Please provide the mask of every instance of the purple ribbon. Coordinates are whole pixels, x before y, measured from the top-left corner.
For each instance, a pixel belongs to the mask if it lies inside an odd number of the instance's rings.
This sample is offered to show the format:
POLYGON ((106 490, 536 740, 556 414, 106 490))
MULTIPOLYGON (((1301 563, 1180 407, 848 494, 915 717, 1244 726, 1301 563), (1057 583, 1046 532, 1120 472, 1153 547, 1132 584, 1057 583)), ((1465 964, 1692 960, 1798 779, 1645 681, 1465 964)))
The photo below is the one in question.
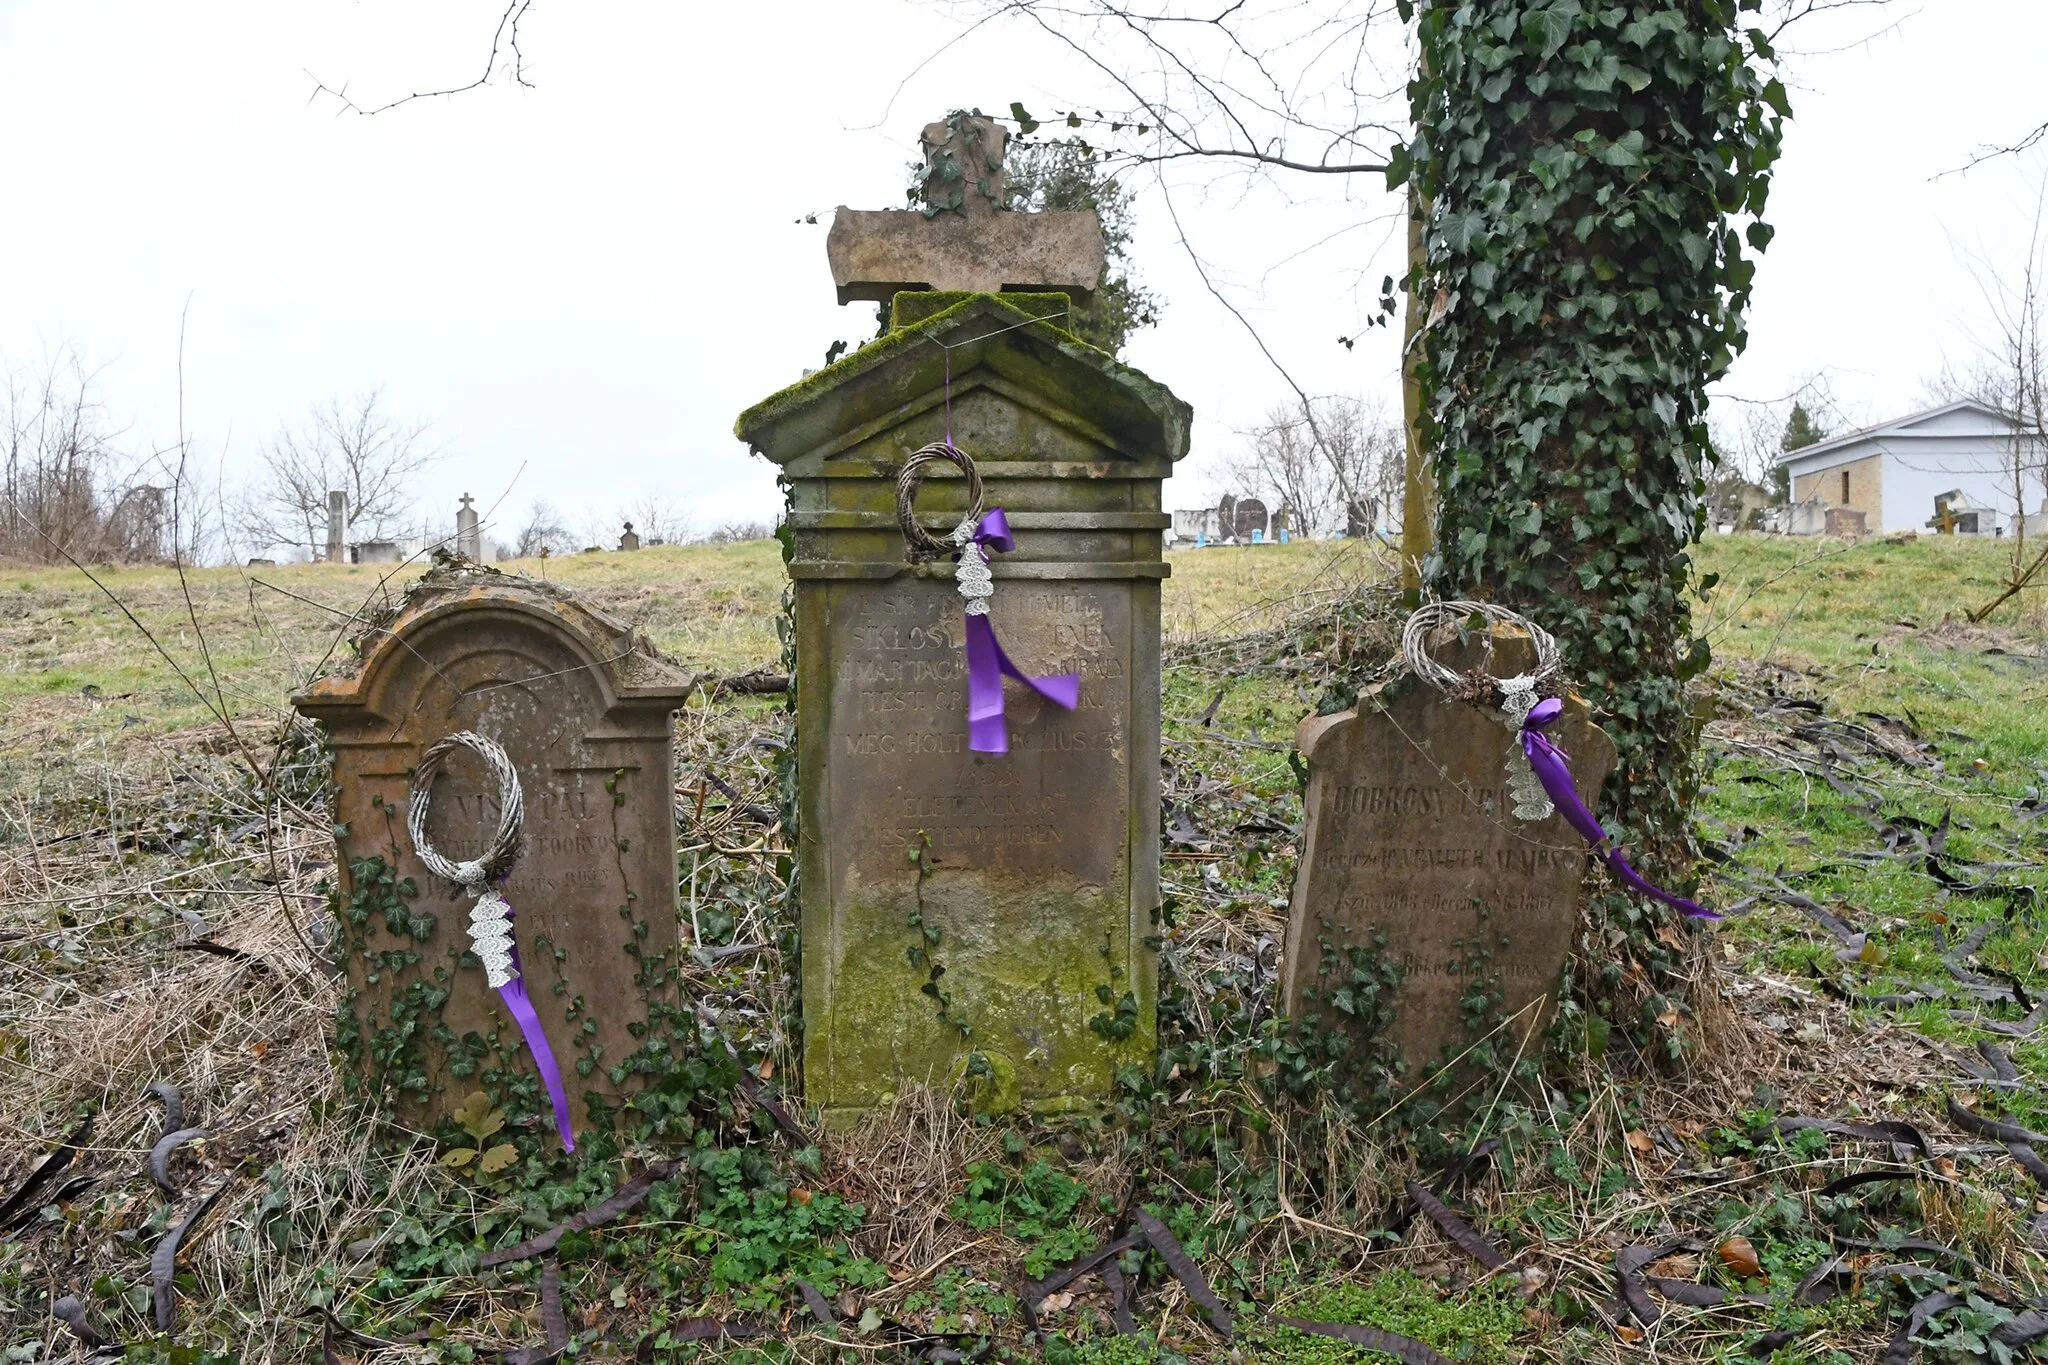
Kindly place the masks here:
POLYGON ((1590 810, 1580 801, 1568 764, 1568 756, 1542 731, 1557 720, 1564 710, 1561 699, 1551 698, 1539 702, 1529 711, 1521 730, 1521 741, 1530 765, 1554 805, 1605 861, 1617 879, 1640 894, 1663 903, 1693 918, 1720 919, 1720 915, 1685 897, 1678 896, 1654 886, 1633 869, 1590 810))
MULTIPOLYGON (((1003 674, 1018 680, 1046 699, 1071 712, 1079 704, 1080 676, 1073 673, 1042 678, 1031 678, 1015 665, 998 642, 988 614, 970 612, 965 618, 965 650, 967 659, 969 750, 988 753, 1006 753, 1009 747, 1004 710, 1003 674)), ((984 551, 1011 552, 1016 548, 1002 507, 990 508, 977 525, 970 542, 984 551)))
MULTIPOLYGON (((539 1073, 549 1095, 559 1137, 566 1152, 573 1152, 575 1148, 569 1114, 569 1103, 559 1068, 538 1016, 527 993, 519 951, 515 940, 510 948, 514 977, 498 989, 501 999, 518 1024, 539 1073)), ((511 921, 516 916, 508 909, 507 920, 511 921)))

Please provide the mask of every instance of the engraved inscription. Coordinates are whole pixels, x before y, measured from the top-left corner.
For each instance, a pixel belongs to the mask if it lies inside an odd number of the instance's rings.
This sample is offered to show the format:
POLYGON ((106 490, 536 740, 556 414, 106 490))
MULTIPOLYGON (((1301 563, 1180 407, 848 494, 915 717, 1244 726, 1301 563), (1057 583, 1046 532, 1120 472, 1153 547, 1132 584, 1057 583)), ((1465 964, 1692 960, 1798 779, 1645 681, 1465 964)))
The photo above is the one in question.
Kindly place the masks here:
MULTIPOLYGON (((1293 896, 1285 989, 1289 1010, 1300 1010, 1305 990, 1316 989, 1323 943, 1368 945, 1384 934, 1384 951, 1403 968, 1391 1036, 1411 1065, 1425 1068, 1456 1054, 1474 1040, 1465 1003, 1476 980, 1500 990, 1500 1017, 1517 1017, 1517 1031, 1539 1027, 1569 952, 1587 856, 1585 845, 1558 815, 1537 823, 1516 820, 1503 781, 1505 730, 1483 711, 1418 685, 1379 706, 1305 721, 1298 738, 1310 767, 1305 850, 1293 896)), ((1595 800, 1613 749, 1575 701, 1560 728, 1584 794, 1595 800)))
POLYGON ((967 694, 960 598, 945 581, 910 580, 841 587, 832 615, 834 660, 828 773, 829 811, 852 856, 841 865, 865 879, 901 879, 906 849, 928 845, 937 867, 1059 871, 1088 882, 1104 878, 1120 855, 1127 821, 1129 589, 1122 585, 1072 590, 1008 584, 996 593, 992 619, 1005 648, 1021 668, 1036 675, 1081 674, 1081 696, 1070 713, 1013 682, 1005 683, 1009 753, 978 754, 967 747, 967 694))

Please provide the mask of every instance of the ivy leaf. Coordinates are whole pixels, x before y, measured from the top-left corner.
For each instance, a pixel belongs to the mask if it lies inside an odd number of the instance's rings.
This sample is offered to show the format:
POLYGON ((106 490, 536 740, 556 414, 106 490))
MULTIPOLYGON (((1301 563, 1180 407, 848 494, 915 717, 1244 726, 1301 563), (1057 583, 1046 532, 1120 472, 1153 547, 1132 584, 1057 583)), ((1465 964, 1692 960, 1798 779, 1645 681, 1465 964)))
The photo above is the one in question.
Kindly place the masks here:
POLYGON ((1574 19, 1578 17, 1580 10, 1578 0, 1563 0, 1549 8, 1532 11, 1524 15, 1521 25, 1524 38, 1539 44, 1539 56, 1547 60, 1559 51, 1569 37, 1574 19))
POLYGON ((1644 134, 1639 130, 1631 130, 1600 151, 1598 159, 1604 164, 1618 169, 1643 165, 1644 134))
POLYGON ((484 1153, 477 1167, 479 1174, 485 1176, 495 1175, 511 1166, 518 1158, 517 1148, 508 1142, 493 1147, 484 1153))
POLYGON ((1010 109, 1013 119, 1018 123, 1020 134, 1028 135, 1036 131, 1040 124, 1025 109, 1021 102, 1012 102, 1010 109))
POLYGON ((1781 117, 1789 117, 1791 113, 1788 94, 1781 80, 1774 78, 1766 83, 1761 92, 1761 98, 1781 117))
POLYGON ((1651 76, 1646 72, 1636 67, 1623 63, 1618 66, 1616 76, 1633 93, 1641 93, 1651 82, 1651 76))
POLYGON ((1551 144, 1538 149, 1535 153, 1530 166, 1531 173, 1546 190, 1554 190, 1564 180, 1578 160, 1578 156, 1567 144, 1551 144))

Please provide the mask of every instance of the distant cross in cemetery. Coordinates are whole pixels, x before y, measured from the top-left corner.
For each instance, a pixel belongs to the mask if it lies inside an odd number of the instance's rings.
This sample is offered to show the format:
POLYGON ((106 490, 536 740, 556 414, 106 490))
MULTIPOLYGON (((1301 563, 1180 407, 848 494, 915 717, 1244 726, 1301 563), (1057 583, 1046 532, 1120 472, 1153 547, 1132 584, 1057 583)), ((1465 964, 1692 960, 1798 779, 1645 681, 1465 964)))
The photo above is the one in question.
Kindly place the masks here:
POLYGON ((480 562, 482 557, 478 514, 473 510, 471 495, 464 493, 461 498, 456 520, 456 552, 463 558, 473 562, 480 562))

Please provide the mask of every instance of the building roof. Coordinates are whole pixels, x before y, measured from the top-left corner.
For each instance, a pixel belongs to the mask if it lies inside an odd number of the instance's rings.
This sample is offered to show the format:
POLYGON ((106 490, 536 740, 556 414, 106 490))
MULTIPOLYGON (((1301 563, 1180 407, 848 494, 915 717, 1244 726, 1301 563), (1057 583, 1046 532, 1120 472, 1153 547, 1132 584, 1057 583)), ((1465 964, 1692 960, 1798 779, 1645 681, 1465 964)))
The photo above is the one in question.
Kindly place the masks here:
POLYGON ((1974 434, 2005 436, 2014 428, 2010 417, 1993 407, 1974 398, 1964 398, 1894 419, 1838 434, 1797 450, 1782 453, 1775 463, 1788 465, 1822 459, 1822 467, 1860 457, 1855 448, 1869 443, 1955 437, 1974 434), (1940 419, 1961 413, 1981 419, 1984 430, 1977 432, 1960 431, 1952 424, 1940 424, 1940 419))

